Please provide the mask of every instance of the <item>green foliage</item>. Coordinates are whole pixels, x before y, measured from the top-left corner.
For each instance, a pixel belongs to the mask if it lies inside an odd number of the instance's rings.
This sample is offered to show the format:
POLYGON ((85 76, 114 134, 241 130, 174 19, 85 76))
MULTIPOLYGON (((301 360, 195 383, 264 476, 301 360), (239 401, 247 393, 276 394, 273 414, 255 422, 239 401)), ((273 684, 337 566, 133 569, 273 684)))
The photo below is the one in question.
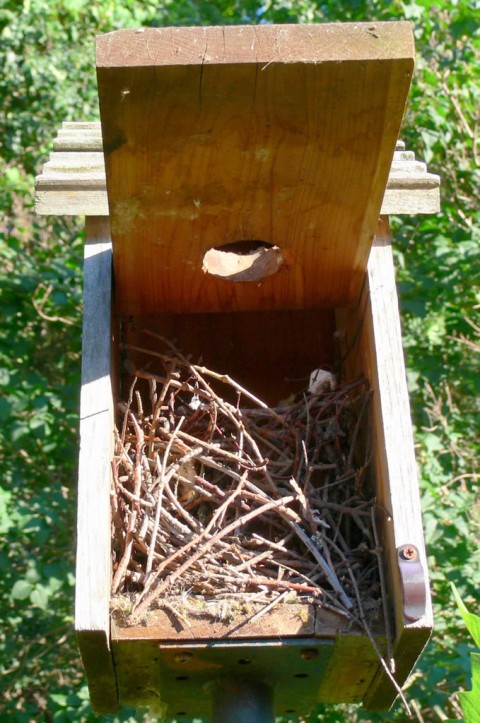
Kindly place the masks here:
MULTIPOLYGON (((480 567, 477 545, 480 517, 478 504, 480 444, 480 340, 477 316, 480 305, 480 172, 479 168, 480 10, 479 0, 352 0, 343 3, 332 0, 162 0, 0 0, 0 124, 2 128, 0 198, 4 221, 0 228, 0 386, 0 458, 2 470, 0 489, 0 673, 2 677, 1 721, 97 721, 91 710, 72 631, 73 568, 81 321, 82 219, 39 219, 33 215, 33 185, 57 129, 63 120, 94 120, 98 115, 94 65, 94 35, 118 28, 143 25, 342 21, 408 19, 414 24, 418 56, 416 74, 402 134, 410 148, 442 177, 442 212, 441 216, 395 219, 394 229, 405 344, 420 472, 425 526, 436 613, 436 633, 406 691, 419 720, 432 721, 461 714, 454 692, 466 686, 469 670, 469 653, 450 603, 450 582, 455 582, 463 600, 475 600, 480 567)), ((320 709, 312 721, 405 720, 402 708, 374 717, 347 705, 320 709)), ((125 710, 122 720, 139 720, 138 714, 125 710)))
MULTIPOLYGON (((471 685, 472 689, 467 692, 461 692, 459 696, 465 723, 476 723, 480 718, 480 653, 471 653, 472 682, 471 685)), ((452 590, 459 610, 467 628, 473 639, 475 645, 480 648, 480 617, 468 611, 457 591, 456 587, 452 583, 452 590)))

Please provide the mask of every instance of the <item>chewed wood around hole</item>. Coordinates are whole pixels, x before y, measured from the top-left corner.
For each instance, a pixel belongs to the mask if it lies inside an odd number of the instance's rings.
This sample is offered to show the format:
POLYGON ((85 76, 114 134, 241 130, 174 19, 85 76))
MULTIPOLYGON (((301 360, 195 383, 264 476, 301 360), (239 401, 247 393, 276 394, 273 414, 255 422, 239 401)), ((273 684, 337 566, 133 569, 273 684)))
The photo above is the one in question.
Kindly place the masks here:
POLYGON ((203 260, 203 272, 228 281, 239 282, 260 281, 264 278, 276 274, 282 267, 286 268, 286 255, 277 245, 259 240, 240 240, 211 248, 205 254, 203 260))

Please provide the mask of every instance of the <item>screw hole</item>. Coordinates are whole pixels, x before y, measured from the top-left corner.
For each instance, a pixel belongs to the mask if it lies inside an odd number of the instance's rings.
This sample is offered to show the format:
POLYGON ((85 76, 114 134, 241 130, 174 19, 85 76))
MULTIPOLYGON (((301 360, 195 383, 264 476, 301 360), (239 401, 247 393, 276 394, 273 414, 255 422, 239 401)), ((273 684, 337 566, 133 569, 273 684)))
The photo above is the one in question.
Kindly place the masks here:
POLYGON ((298 673, 293 676, 296 678, 307 678, 310 676, 306 673, 298 673))
POLYGON ((185 681, 190 679, 189 676, 177 676, 176 675, 175 680, 180 681, 185 681))
POLYGON ((238 660, 238 664, 243 665, 247 665, 251 663, 252 662, 251 659, 243 658, 238 660))

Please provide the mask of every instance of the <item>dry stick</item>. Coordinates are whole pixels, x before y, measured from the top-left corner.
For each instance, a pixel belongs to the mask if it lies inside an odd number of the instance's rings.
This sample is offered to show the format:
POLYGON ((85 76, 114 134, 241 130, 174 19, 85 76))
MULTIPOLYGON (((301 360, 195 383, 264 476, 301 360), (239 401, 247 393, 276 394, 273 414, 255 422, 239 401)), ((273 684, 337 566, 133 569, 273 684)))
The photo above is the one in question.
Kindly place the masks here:
POLYGON ((330 540, 327 541, 333 545, 345 564, 354 589, 355 595, 357 602, 358 610, 362 626, 366 633, 379 660, 387 675, 404 705, 408 716, 411 717, 411 712, 408 703, 402 690, 392 673, 379 648, 371 630, 367 622, 360 593, 355 576, 352 571, 350 563, 341 550, 330 540))
MULTIPOLYGON (((248 579, 248 583, 261 587, 262 586, 277 589, 286 589, 308 594, 310 596, 324 596, 324 592, 321 588, 283 580, 274 580, 256 576, 250 576, 248 579)), ((225 575, 224 580, 234 582, 235 578, 232 576, 225 575)))
POLYGON ((226 374, 217 373, 202 366, 192 365, 192 368, 197 372, 208 375, 215 379, 231 386, 241 394, 245 396, 252 401, 259 407, 269 411, 273 417, 283 425, 284 420, 283 417, 278 414, 273 410, 264 402, 240 385, 228 375, 226 374))
MULTIPOLYGON (((275 486, 266 465, 266 461, 260 452, 256 443, 246 430, 242 419, 238 419, 238 410, 234 407, 223 400, 217 395, 208 383, 202 376, 200 370, 204 370, 204 367, 197 367, 187 362, 189 369, 193 372, 195 376, 219 407, 233 423, 239 431, 243 431, 255 452, 271 488, 275 491, 275 486)), ((223 377, 223 381, 227 382, 239 391, 246 394, 249 398, 260 406, 268 409, 267 405, 252 395, 234 382, 226 375, 218 375, 214 372, 209 373, 215 378, 223 377)), ((283 424, 283 418, 277 415, 279 421, 283 424)))
MULTIPOLYGON (((147 581, 143 592, 137 604, 141 608, 143 608, 142 599, 149 596, 147 594, 154 581, 156 580, 163 570, 166 565, 172 562, 178 557, 185 554, 195 545, 200 543, 204 537, 208 535, 212 527, 215 523, 216 517, 214 516, 207 527, 193 539, 183 547, 179 549, 164 562, 147 581)), ((225 501, 221 507, 217 509, 217 513, 230 503, 240 489, 243 481, 243 477, 241 477, 237 488, 231 496, 225 501)), ((190 559, 192 563, 199 557, 190 559)))
POLYGON ((128 415, 133 399, 133 394, 137 379, 134 378, 130 387, 128 400, 126 406, 123 423, 122 428, 121 439, 122 445, 124 444, 127 425, 128 419, 128 415))
POLYGON ((225 500, 217 509, 213 515, 209 523, 205 529, 204 534, 209 534, 212 529, 223 519, 228 508, 237 496, 241 493, 248 473, 245 471, 241 478, 239 483, 233 492, 227 496, 225 500))
POLYGON ((351 610, 353 608, 353 604, 351 600, 345 592, 339 581, 337 576, 332 568, 330 567, 313 542, 301 528, 295 523, 290 520, 287 521, 297 535, 305 544, 324 571, 331 586, 339 595, 341 600, 347 609, 351 610))
MULTIPOLYGON (((171 503, 177 512, 187 523, 192 529, 198 532, 200 527, 200 522, 191 516, 185 506, 180 503, 175 495, 171 489, 168 483, 165 486, 164 491, 168 498, 171 503)), ((178 479, 181 481, 185 479, 181 476, 177 474, 173 474, 173 479, 178 479)), ((195 490, 195 487, 191 488, 195 490)))
POLYGON ((147 559, 145 573, 147 579, 151 571, 153 557, 156 541, 162 508, 163 489, 167 482, 166 467, 172 446, 176 436, 186 417, 181 417, 168 443, 164 453, 161 468, 158 455, 156 461, 157 467, 160 477, 160 485, 157 493, 155 517, 153 529, 150 540, 150 547, 147 559))
MULTIPOLYGON (((207 450, 236 464, 241 460, 238 455, 228 451, 215 444, 209 443, 187 433, 181 430, 178 430, 177 435, 179 439, 198 445, 201 445, 202 451, 207 450)), ((163 436, 169 436, 169 433, 164 430, 159 430, 163 436)), ((251 466, 255 471, 258 467, 252 463, 251 466)), ((244 464, 241 466, 245 467, 248 466, 244 464)), ((160 441, 159 437, 158 441, 160 441)))
POLYGON ((361 427, 361 423, 368 404, 373 394, 373 390, 369 390, 365 395, 363 399, 362 404, 350 443, 350 450, 347 462, 347 467, 350 468, 352 464, 357 438, 361 427))
MULTIPOLYGON (((190 558, 165 580, 154 590, 144 598, 141 603, 136 605, 133 610, 139 616, 143 615, 154 600, 186 570, 203 555, 205 551, 212 547, 218 541, 246 523, 271 509, 277 508, 283 505, 286 505, 296 499, 291 495, 268 503, 239 518, 217 533, 207 540, 194 555, 190 558)), ((189 543, 171 557, 168 562, 189 551, 194 545, 198 545, 202 535, 189 543)), ((160 566, 152 577, 152 582, 157 579, 165 567, 165 563, 160 566)))
MULTIPOLYGON (((220 411, 227 416, 241 434, 241 430, 245 429, 245 423, 249 421, 247 415, 244 419, 238 420, 238 413, 237 409, 226 404, 220 403, 218 406, 220 407, 220 411)), ((257 482, 257 486, 252 484, 251 489, 253 488, 258 495, 261 500, 267 502, 271 499, 265 493, 258 485, 262 485, 266 482, 264 480, 257 482)), ((229 470, 223 465, 215 465, 215 462, 213 468, 216 468, 216 472, 222 472, 222 474, 228 474, 229 470)), ((214 437, 214 433, 216 426, 216 422, 214 425, 210 425, 209 430, 210 428, 209 434, 210 440, 209 444, 211 444, 211 441, 214 437)), ((245 455, 242 455, 242 451, 240 449, 240 455, 233 455, 236 464, 238 465, 239 459, 243 460, 245 455)), ((256 455, 259 459, 263 465, 265 461, 261 453, 257 454, 256 455)), ((300 521, 300 518, 292 510, 288 510, 290 516, 293 515, 300 521)), ((294 423, 299 423, 301 419, 303 419, 305 415, 303 414, 297 415, 297 422, 294 423)), ((343 482, 341 480, 337 480, 333 485, 327 485, 331 487, 337 486, 343 482)), ((218 414, 217 406, 211 405, 215 414, 218 414)), ((193 391, 198 394, 203 390, 196 388, 193 391)), ((219 486, 218 490, 220 490, 220 497, 225 494, 219 486)), ((212 444, 216 453, 218 453, 218 447, 212 444)), ((264 414, 264 417, 269 415, 268 409, 264 414)), ((354 474, 350 473, 347 477, 353 478, 354 474)), ((324 404, 323 407, 328 410, 328 404, 324 404)), ((172 364, 172 358, 168 359, 168 363, 172 364)), ((295 418, 292 412, 291 417, 295 422, 295 418)), ((271 420, 270 424, 276 424, 276 420, 272 422, 271 420)), ((252 436, 259 433, 255 430, 252 436)), ((172 391, 172 399, 176 396, 172 391)), ((196 443, 198 443, 198 438, 194 438, 196 443)), ((302 412, 302 410, 298 406, 298 411, 302 412)), ((323 423, 327 423, 329 421, 325 419, 323 423)), ((276 496, 276 489, 274 492, 274 496, 276 496)), ((319 415, 318 413, 316 419, 318 420, 319 415)), ((234 503, 234 506, 237 507, 237 503, 234 503)), ((249 460, 249 464, 252 464, 251 460, 249 460)), ((332 465, 332 467, 336 467, 338 465, 332 465)), ((237 472, 237 482, 239 476, 237 472)), ((214 562, 215 564, 215 558, 212 558, 214 562)), ((248 412, 244 412, 245 416, 248 412)), ((234 477, 232 476, 230 471, 230 477, 234 477)), ((249 564, 253 564, 250 560, 249 564)), ((300 571, 296 571, 298 575, 300 571)), ((308 421, 308 414, 307 416, 307 423, 308 421)), ((250 486, 250 483, 247 485, 250 486)), ((302 444, 303 446, 303 439, 302 444)), ((247 493, 246 492, 245 497, 247 493)), ((237 575, 238 578, 238 572, 237 575)))
POLYGON ((120 486, 118 478, 118 468, 119 460, 116 456, 112 461, 111 465, 112 469, 112 479, 113 483, 110 495, 111 500, 112 518, 114 525, 114 527, 120 539, 122 539, 124 530, 120 514, 118 499, 118 494, 117 490, 120 486))
MULTIPOLYGON (((138 507, 131 510, 125 542, 125 549, 113 579, 112 584, 112 595, 116 593, 123 579, 127 569, 131 555, 134 537, 134 533, 138 511, 138 507)), ((139 497, 141 489, 142 473, 142 467, 141 458, 144 442, 144 434, 132 412, 129 412, 137 434, 137 441, 135 459, 134 482, 134 496, 139 497)))
POLYGON ((392 644, 392 631, 390 622, 390 618, 388 606, 388 595, 381 553, 381 550, 376 523, 374 506, 371 506, 371 517, 377 562, 380 580, 380 585, 382 596, 382 600, 383 614, 385 622, 385 628, 387 647, 387 659, 389 668, 392 673, 395 673, 395 662, 392 644))
MULTIPOLYGON (((180 359, 191 369, 200 374, 206 374, 233 387, 239 392, 248 398, 260 407, 271 412, 271 410, 268 405, 240 385, 226 374, 217 373, 202 366, 192 365, 188 360, 176 347, 171 341, 159 334, 147 329, 141 331, 164 342, 174 353, 180 359)), ((146 349, 135 349, 155 356, 158 354, 146 349)), ((273 411, 273 416, 278 416, 279 420, 283 423, 283 419, 273 411)), ((135 348, 128 345, 124 345, 130 348, 135 348)))
POLYGON ((281 593, 272 601, 263 607, 255 614, 248 618, 237 627, 241 627, 246 624, 250 624, 257 620, 264 615, 269 612, 278 604, 284 600, 291 593, 288 589, 281 593))

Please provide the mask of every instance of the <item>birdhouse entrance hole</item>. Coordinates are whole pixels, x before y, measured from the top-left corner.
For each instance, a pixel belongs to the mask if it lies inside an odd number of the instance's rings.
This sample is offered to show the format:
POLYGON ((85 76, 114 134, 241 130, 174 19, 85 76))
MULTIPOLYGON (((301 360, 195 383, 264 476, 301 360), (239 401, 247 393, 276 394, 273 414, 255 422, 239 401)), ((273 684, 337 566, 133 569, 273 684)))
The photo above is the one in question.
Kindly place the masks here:
POLYGON ((219 278, 234 282, 259 281, 278 272, 284 262, 284 255, 279 247, 271 243, 258 240, 241 240, 209 249, 205 254, 203 260, 203 271, 219 278))

